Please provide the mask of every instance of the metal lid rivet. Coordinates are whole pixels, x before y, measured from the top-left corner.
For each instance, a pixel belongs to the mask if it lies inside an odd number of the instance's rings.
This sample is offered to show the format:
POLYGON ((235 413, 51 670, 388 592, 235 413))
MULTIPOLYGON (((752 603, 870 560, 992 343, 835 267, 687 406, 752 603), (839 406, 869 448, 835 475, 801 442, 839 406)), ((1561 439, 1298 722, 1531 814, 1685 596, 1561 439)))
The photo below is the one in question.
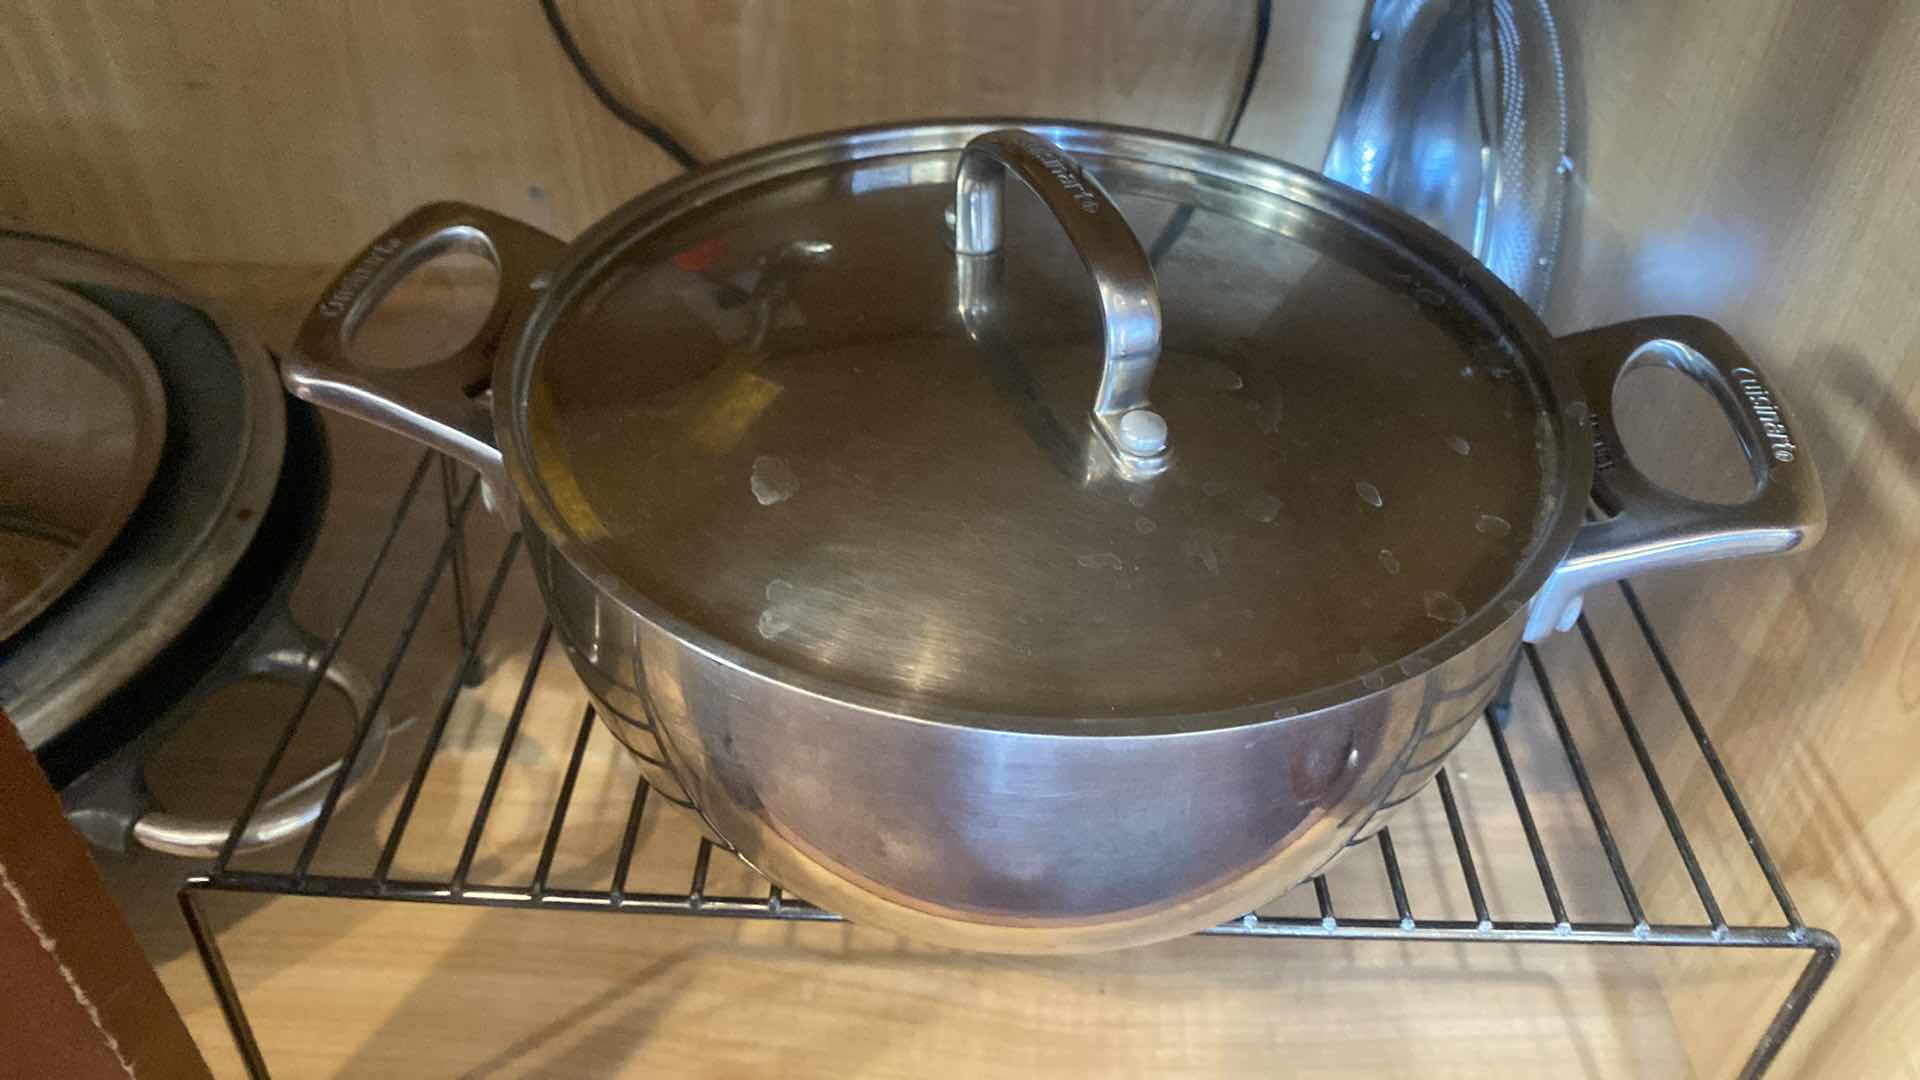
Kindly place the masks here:
POLYGON ((1123 415, 1116 426, 1118 439, 1122 449, 1129 453, 1141 455, 1153 455, 1164 451, 1167 445, 1168 429, 1164 418, 1150 409, 1133 409, 1123 415))

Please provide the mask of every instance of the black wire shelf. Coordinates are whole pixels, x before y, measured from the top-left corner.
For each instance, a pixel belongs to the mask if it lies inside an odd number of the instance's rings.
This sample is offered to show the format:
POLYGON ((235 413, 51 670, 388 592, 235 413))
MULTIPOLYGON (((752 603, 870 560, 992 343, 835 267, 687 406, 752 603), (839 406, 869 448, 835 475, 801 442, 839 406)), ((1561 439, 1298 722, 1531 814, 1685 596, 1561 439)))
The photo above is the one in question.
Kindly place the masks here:
MULTIPOLYGON (((1803 918, 1635 591, 1621 584, 1612 657, 1596 624, 1583 615, 1574 634, 1592 682, 1630 753, 1606 757, 1610 772, 1598 779, 1581 748, 1596 732, 1575 726, 1564 703, 1568 681, 1534 646, 1525 646, 1505 699, 1481 717, 1483 764, 1466 798, 1465 744, 1395 821, 1418 809, 1427 815, 1420 878, 1409 873, 1389 827, 1357 845, 1323 874, 1272 905, 1201 932, 1206 936, 1241 938, 1800 950, 1808 959, 1741 1070, 1745 1078, 1764 1074, 1838 959, 1839 941, 1803 918), (1707 769, 1734 839, 1709 859, 1672 794, 1660 763, 1678 745, 1707 769), (1621 639, 1635 649, 1634 666, 1651 668, 1679 724, 1664 747, 1650 742, 1622 680, 1621 639), (1684 871, 1685 890, 1665 889, 1662 913, 1682 891, 1698 916, 1653 917, 1630 867, 1658 847, 1684 871), (1508 822, 1509 866, 1530 866, 1523 887, 1489 881, 1486 816, 1497 813, 1508 822), (1624 845, 1605 807, 1622 805, 1622 784, 1659 825, 1635 830, 1636 845, 1624 845), (1736 894, 1762 901, 1759 912, 1740 922, 1727 916, 1727 877, 1757 873, 1759 880, 1736 894), (1539 812, 1548 799, 1577 829, 1585 853, 1569 858, 1566 820, 1551 838, 1539 812), (1357 863, 1375 863, 1379 888, 1351 890, 1357 863), (1577 904, 1566 884, 1571 871, 1583 882, 1577 904), (1597 902, 1615 914, 1590 915, 1597 902)), ((458 706, 483 681, 484 649, 522 553, 517 535, 502 541, 476 597, 469 576, 478 481, 432 453, 421 455, 326 650, 262 768, 234 831, 209 870, 181 888, 181 908, 249 1073, 266 1077, 267 1065, 201 902, 210 893, 241 893, 561 911, 585 911, 831 923, 841 916, 803 901, 737 868, 719 884, 714 842, 683 829, 679 850, 663 854, 642 839, 643 824, 662 814, 686 814, 677 798, 649 787, 633 767, 631 795, 619 791, 625 814, 603 888, 556 883, 554 875, 584 764, 594 755, 625 755, 607 739, 592 740, 598 720, 589 704, 571 719, 565 759, 529 878, 504 882, 479 880, 479 854, 535 712, 536 687, 574 678, 564 662, 550 660, 551 626, 538 624, 481 787, 447 874, 395 870, 458 706), (448 588, 459 632, 457 661, 438 673, 438 697, 400 789, 381 793, 395 808, 378 844, 362 845, 364 873, 316 870, 346 798, 349 769, 337 769, 315 822, 289 863, 260 869, 236 844, 267 796, 344 640, 358 621, 403 532, 428 518, 438 541, 422 578, 395 586, 404 612, 371 700, 343 760, 358 759, 439 589, 448 588), (636 869, 683 865, 688 847, 694 852, 683 889, 635 888, 636 869), (438 514, 430 506, 429 486, 440 488, 438 514)), ((390 784, 403 762, 389 762, 382 773, 390 784)))

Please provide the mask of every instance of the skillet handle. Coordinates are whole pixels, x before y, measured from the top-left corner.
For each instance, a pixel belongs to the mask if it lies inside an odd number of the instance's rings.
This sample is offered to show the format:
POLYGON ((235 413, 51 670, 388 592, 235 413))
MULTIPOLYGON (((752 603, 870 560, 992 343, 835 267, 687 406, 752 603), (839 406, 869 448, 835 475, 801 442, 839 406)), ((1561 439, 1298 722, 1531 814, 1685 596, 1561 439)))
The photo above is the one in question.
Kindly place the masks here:
MULTIPOLYGON (((264 803, 251 819, 235 850, 243 852, 269 847, 305 833, 317 820, 336 772, 345 767, 349 772, 337 805, 351 801, 378 769, 391 730, 368 677, 338 656, 322 673, 325 685, 341 695, 356 721, 368 729, 352 762, 334 760, 264 803)), ((300 626, 283 609, 244 654, 230 657, 184 708, 225 686, 249 679, 279 680, 297 686, 308 682, 326 654, 326 643, 300 626)), ((208 858, 217 856, 236 824, 232 819, 191 817, 157 808, 149 797, 131 822, 127 834, 143 848, 179 856, 208 858)))
POLYGON ((564 247, 563 242, 519 221, 467 204, 442 201, 415 210, 362 250, 336 277, 304 321, 291 354, 283 363, 282 376, 289 391, 304 401, 366 421, 439 450, 479 470, 496 488, 507 490, 487 396, 504 331, 517 308, 537 296, 564 247), (449 252, 471 252, 492 261, 500 275, 492 308, 473 339, 447 356, 418 367, 399 369, 370 368, 353 363, 350 346, 356 330, 411 269, 449 252))
POLYGON ((1767 378, 1726 331, 1704 318, 1665 316, 1634 320, 1569 336, 1557 343, 1576 371, 1589 405, 1595 452, 1594 497, 1614 516, 1583 525, 1567 556, 1533 601, 1524 636, 1532 642, 1573 626, 1586 588, 1650 570, 1726 558, 1781 553, 1814 544, 1825 530, 1826 512, 1817 473, 1797 438, 1798 429, 1767 378), (1714 394, 1751 464, 1755 491, 1748 500, 1730 506, 1695 500, 1657 486, 1630 463, 1615 421, 1613 392, 1625 373, 1647 365, 1664 365, 1690 377, 1714 394))
MULTIPOLYGON (((224 687, 259 678, 301 687, 310 681, 326 652, 326 643, 296 623, 280 598, 243 640, 235 645, 183 700, 167 711, 113 756, 72 783, 61 794, 67 818, 76 830, 104 851, 127 852, 132 845, 183 857, 209 858, 218 854, 237 823, 231 819, 183 815, 160 808, 145 780, 147 754, 190 719, 197 705, 224 687)), ((335 657, 322 674, 326 686, 339 694, 366 732, 341 788, 340 805, 352 799, 377 770, 391 730, 371 681, 343 658, 335 657)), ((337 759, 265 802, 250 819, 236 850, 244 852, 269 847, 304 833, 316 821, 333 778, 347 763, 337 759)))

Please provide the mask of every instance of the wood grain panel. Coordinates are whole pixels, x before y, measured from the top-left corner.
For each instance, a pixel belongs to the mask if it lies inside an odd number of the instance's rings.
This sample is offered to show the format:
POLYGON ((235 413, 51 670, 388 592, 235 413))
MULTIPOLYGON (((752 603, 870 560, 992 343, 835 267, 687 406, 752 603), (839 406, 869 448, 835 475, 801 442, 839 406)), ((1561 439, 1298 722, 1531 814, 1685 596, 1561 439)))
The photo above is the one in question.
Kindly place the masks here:
MULTIPOLYGON (((678 169, 595 102, 567 64, 533 2, 316 3, 73 4, 67 0, 27 0, 0 13, 0 226, 40 229, 145 258, 292 263, 334 263, 412 207, 440 197, 470 200, 568 236, 678 169)), ((1252 5, 1244 0, 673 0, 662 3, 562 3, 582 48, 629 103, 657 118, 701 156, 719 156, 806 132, 914 117, 1000 114, 1090 118, 1213 137, 1223 127, 1251 49, 1252 5)), ((1360 0, 1280 0, 1251 147, 1312 162, 1320 159, 1351 46, 1360 0)))
MULTIPOLYGON (((1823 476, 1831 523, 1824 543, 1805 557, 1672 573, 1644 590, 1690 689, 1752 805, 1808 920, 1837 930, 1847 949, 1835 976, 1780 1062, 1783 1076, 1920 1075, 1920 768, 1920 320, 1920 7, 1896 0, 1828 4, 1788 0, 1630 4, 1577 0, 1561 5, 1588 121, 1571 245, 1553 321, 1564 330, 1651 312, 1693 311, 1722 321, 1774 377, 1823 476)), ((1780 983, 1704 971, 1709 959, 1672 981, 1669 995, 1700 1074, 1731 1075, 1780 983)), ((1674 771, 1676 800, 1691 818, 1725 813, 1651 667, 1625 681, 1637 711, 1656 719, 1656 752, 1674 771)), ((1623 806, 1653 889, 1698 918, 1700 908, 1648 806, 1623 806)), ((1732 911, 1777 918, 1755 874, 1739 895, 1721 898, 1732 911)), ((1602 758, 1616 772, 1636 768, 1623 752, 1602 758)))

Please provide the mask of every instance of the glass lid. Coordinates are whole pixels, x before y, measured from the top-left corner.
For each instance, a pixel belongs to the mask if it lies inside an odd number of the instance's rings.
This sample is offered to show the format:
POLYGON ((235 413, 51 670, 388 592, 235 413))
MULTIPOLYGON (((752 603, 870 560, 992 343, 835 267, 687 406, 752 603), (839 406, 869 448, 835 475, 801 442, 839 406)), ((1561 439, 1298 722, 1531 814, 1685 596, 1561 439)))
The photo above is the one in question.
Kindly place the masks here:
POLYGON ((705 194, 614 238, 589 280, 558 297, 522 386, 524 444, 561 527, 637 593, 729 646, 825 680, 912 702, 1002 714, 1073 719, 1207 712, 1284 699, 1349 681, 1378 690, 1427 666, 1435 642, 1485 611, 1518 609, 1510 588, 1559 511, 1560 434, 1544 383, 1471 289, 1351 219, 1262 186, 1077 144, 1070 158, 1028 135, 969 156, 956 238, 957 146, 813 161, 705 194), (1103 247, 1116 223, 1138 238, 1131 254, 1103 247))

